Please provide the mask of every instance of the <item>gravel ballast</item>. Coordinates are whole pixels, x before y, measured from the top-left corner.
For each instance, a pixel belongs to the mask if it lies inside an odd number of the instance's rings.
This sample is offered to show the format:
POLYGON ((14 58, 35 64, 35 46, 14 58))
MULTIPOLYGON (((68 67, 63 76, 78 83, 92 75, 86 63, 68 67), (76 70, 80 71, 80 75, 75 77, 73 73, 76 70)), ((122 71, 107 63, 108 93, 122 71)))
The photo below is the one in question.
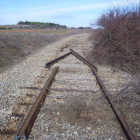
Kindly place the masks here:
MULTIPOLYGON (((93 75, 90 68, 74 56, 72 54, 57 63, 53 65, 49 68, 45 68, 45 63, 62 55, 69 52, 70 47, 71 48, 82 56, 86 57, 88 53, 88 49, 93 45, 88 40, 89 34, 85 33, 86 34, 75 35, 61 40, 45 47, 37 53, 29 57, 24 61, 10 69, 1 74, 0 88, 1 100, 0 98, 1 107, 0 105, 1 121, 2 123, 0 124, 1 130, 10 128, 16 131, 32 106, 32 105, 40 92, 39 88, 35 90, 24 88, 25 87, 33 87, 42 88, 46 82, 54 67, 59 65, 59 72, 56 76, 55 81, 52 85, 50 93, 46 98, 45 102, 42 108, 34 125, 30 135, 29 140, 68 140, 86 140, 101 139, 112 140, 110 139, 122 140, 126 139, 124 134, 110 106, 102 93, 100 92, 99 87, 94 76, 93 75), (12 113, 17 113, 24 114, 22 118, 15 117, 12 113), (31 103, 30 105, 26 106, 21 105, 21 103, 31 103), (34 95, 31 97, 27 97, 27 94, 34 95), (9 126, 11 119, 13 125, 9 126)), ((95 64, 98 68, 98 73, 102 80, 112 96, 112 99, 118 95, 117 93, 121 91, 125 87, 129 81, 133 81, 133 77, 125 72, 119 71, 113 72, 115 71, 111 67, 103 66, 95 64)), ((134 130, 135 135, 139 138, 138 134, 134 130)), ((9 138, 14 139, 14 135, 9 138)), ((118 106, 119 110, 121 108, 118 106)))

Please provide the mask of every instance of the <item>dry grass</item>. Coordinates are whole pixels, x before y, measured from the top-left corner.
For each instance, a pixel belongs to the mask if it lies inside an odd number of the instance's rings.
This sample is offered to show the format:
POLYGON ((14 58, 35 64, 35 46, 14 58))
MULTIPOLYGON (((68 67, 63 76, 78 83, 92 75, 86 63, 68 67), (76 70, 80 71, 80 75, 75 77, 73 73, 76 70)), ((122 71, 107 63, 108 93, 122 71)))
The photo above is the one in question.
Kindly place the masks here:
POLYGON ((8 67, 26 58, 26 56, 31 55, 29 54, 33 53, 42 47, 66 37, 76 34, 87 32, 87 30, 10 30, 8 31, 4 31, 0 32, 0 70, 1 72, 7 68, 8 67))
POLYGON ((26 29, 22 30, 0 30, 0 33, 14 33, 27 32, 40 33, 48 34, 53 33, 59 34, 68 33, 72 31, 73 30, 37 30, 29 29, 26 29))

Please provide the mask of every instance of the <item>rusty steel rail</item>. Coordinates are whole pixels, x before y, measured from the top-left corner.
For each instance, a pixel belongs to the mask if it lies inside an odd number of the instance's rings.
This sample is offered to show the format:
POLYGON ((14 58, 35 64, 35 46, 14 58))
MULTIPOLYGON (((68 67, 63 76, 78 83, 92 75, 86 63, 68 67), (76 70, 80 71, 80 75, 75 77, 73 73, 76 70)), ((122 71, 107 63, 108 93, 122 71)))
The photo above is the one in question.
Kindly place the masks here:
POLYGON ((104 94, 113 110, 121 126, 128 140, 136 140, 134 136, 130 130, 130 129, 128 125, 123 116, 114 103, 111 98, 108 92, 103 83, 94 69, 92 69, 92 71, 95 76, 98 83, 100 87, 101 92, 104 94))
POLYGON ((63 55, 53 60, 48 62, 49 63, 46 63, 45 67, 48 68, 55 63, 64 58, 71 54, 72 54, 76 57, 87 65, 91 68, 93 69, 93 68, 97 71, 98 70, 97 67, 92 64, 87 60, 73 50, 71 49, 70 48, 70 52, 63 55))
POLYGON ((111 99, 111 98, 108 92, 103 83, 99 77, 97 73, 97 69, 98 71, 97 67, 92 64, 87 60, 80 55, 76 52, 74 50, 70 49, 71 52, 68 53, 63 56, 62 56, 51 61, 46 64, 51 65, 56 62, 61 59, 61 57, 63 58, 67 56, 71 53, 76 57, 87 65, 91 68, 93 73, 95 76, 98 83, 100 87, 101 92, 104 94, 108 101, 112 109, 118 120, 118 121, 120 124, 128 140, 136 140, 134 136, 130 130, 129 126, 128 125, 123 116, 114 103, 111 99))
POLYGON ((92 64, 87 60, 76 52, 74 50, 70 49, 70 51, 71 51, 73 55, 86 64, 92 69, 95 69, 97 71, 98 70, 97 67, 92 64))
POLYGON ((48 68, 55 63, 62 59, 71 54, 71 52, 67 53, 53 60, 48 62, 49 63, 46 63, 45 67, 48 68))
POLYGON ((38 114, 39 114, 41 108, 45 100, 46 96, 47 96, 51 86, 54 80, 55 76, 58 71, 59 68, 57 67, 55 67, 52 72, 43 88, 35 102, 32 107, 27 116, 24 120, 23 124, 21 126, 18 130, 16 134, 15 139, 18 140, 22 138, 24 138, 26 140, 28 139, 30 133, 36 119, 38 114))

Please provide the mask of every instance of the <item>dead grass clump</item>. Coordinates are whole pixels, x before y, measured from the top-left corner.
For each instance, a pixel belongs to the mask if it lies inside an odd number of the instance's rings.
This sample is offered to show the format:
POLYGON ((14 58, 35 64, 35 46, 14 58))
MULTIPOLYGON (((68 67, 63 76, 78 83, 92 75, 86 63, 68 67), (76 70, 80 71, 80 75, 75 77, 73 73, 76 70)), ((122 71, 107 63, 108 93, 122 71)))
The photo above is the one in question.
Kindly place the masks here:
POLYGON ((77 124, 81 126, 84 126, 90 123, 93 123, 93 118, 94 108, 92 104, 88 105, 87 102, 86 98, 82 96, 85 94, 83 94, 81 95, 75 96, 75 95, 65 99, 65 104, 63 104, 61 105, 59 111, 60 109, 60 113, 64 119, 65 118, 70 124, 74 125, 77 124))
POLYGON ((140 64, 139 66, 140 60, 140 6, 138 5, 130 5, 129 7, 125 7, 121 8, 121 7, 114 8, 101 15, 96 24, 101 28, 99 29, 93 30, 91 35, 90 38, 94 41, 93 46, 94 44, 94 48, 92 52, 92 56, 96 62, 101 63, 109 64, 110 65, 121 69, 131 73, 135 73, 140 71, 140 64))

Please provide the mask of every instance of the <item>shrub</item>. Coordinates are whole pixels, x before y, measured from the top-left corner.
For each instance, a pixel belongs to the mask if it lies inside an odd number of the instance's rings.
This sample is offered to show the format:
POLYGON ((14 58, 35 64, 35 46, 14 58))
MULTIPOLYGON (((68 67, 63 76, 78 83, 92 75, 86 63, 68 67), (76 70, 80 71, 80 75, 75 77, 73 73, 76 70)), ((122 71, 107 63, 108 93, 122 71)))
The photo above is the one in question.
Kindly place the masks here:
POLYGON ((92 52, 92 56, 93 56, 95 61, 99 63, 103 63, 108 64, 112 66, 118 67, 126 71, 133 73, 138 72, 140 69, 140 18, 140 6, 138 5, 130 5, 129 7, 125 7, 121 8, 122 7, 113 8, 107 11, 106 13, 102 14, 100 18, 98 19, 96 23, 100 28, 92 31, 92 33, 90 37, 94 40, 93 44, 94 48, 92 52))

